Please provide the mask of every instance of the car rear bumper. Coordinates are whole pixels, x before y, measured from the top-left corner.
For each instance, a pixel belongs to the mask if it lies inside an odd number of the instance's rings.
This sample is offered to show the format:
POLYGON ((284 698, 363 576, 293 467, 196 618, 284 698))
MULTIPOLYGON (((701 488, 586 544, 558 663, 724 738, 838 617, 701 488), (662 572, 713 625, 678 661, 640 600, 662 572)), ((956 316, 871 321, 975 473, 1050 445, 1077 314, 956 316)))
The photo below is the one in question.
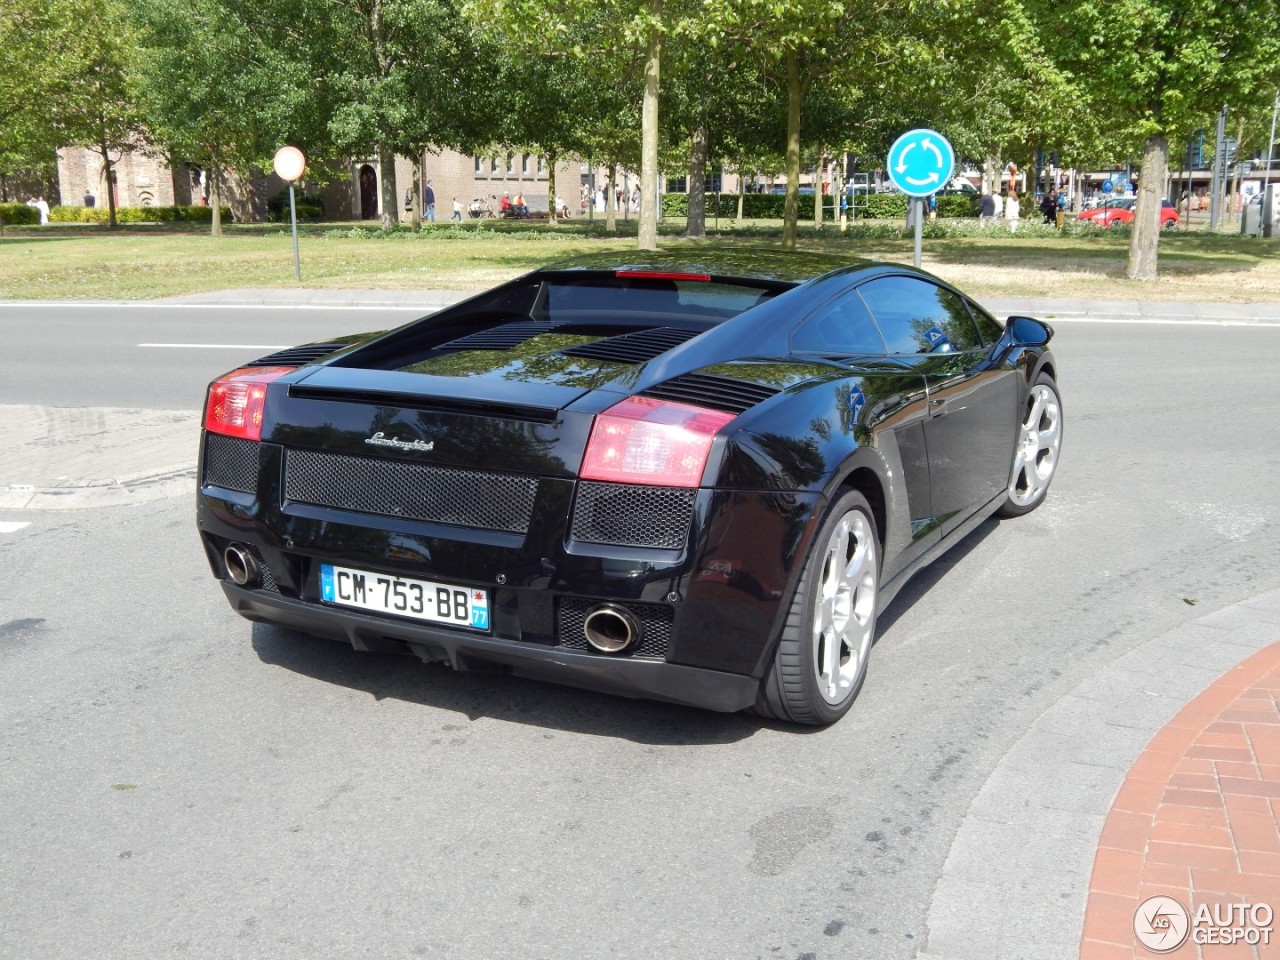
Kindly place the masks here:
POLYGON ((760 681, 750 676, 673 663, 567 650, 538 643, 500 639, 453 629, 373 616, 238 586, 224 581, 221 585, 233 609, 247 619, 348 643, 355 649, 413 654, 425 661, 447 664, 457 670, 490 670, 635 698, 652 699, 724 712, 739 711, 754 704, 760 681))

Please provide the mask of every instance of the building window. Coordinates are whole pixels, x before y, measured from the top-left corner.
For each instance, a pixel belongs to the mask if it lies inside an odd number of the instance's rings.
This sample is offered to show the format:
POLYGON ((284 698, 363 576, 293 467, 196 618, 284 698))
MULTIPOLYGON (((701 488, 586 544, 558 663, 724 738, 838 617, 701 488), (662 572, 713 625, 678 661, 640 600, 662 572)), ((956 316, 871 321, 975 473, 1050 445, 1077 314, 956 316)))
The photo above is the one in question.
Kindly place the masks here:
POLYGON ((521 176, 527 176, 530 174, 530 164, 531 156, 527 153, 522 155, 521 170, 521 176))
POLYGON ((484 171, 484 161, 479 157, 474 157, 474 171, 477 176, 483 175, 484 171))
POLYGON ((491 161, 491 172, 494 176, 501 172, 500 160, 498 157, 494 157, 491 161))
POLYGON ((687 177, 680 177, 678 178, 668 178, 666 186, 666 192, 671 193, 687 193, 687 177))

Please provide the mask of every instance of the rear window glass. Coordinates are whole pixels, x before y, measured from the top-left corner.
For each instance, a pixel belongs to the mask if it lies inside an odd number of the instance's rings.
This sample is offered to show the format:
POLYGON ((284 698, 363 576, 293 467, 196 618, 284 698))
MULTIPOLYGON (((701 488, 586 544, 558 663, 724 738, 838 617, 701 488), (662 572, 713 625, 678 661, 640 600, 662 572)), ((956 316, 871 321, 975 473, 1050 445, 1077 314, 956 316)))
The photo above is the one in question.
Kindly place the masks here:
POLYGON ((545 283, 545 318, 554 321, 558 314, 633 312, 664 315, 677 315, 725 319, 737 315, 768 298, 768 292, 757 288, 718 282, 675 280, 619 280, 615 282, 563 284, 559 283, 545 283))
POLYGON ((582 319, 593 320, 640 315, 648 317, 701 319, 716 322, 731 318, 775 295, 778 290, 759 286, 727 282, 674 279, 625 278, 605 277, 569 281, 545 280, 502 290, 473 302, 468 312, 500 311, 520 314, 535 320, 555 323, 582 319))

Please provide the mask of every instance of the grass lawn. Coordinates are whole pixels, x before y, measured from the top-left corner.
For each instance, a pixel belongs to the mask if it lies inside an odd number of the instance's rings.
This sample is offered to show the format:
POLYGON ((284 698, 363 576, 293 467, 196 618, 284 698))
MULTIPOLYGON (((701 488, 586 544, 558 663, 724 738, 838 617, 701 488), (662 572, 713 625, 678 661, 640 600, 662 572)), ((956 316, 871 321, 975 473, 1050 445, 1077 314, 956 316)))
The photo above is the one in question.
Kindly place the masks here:
MULTIPOLYGON (((635 221, 620 222, 617 235, 605 234, 602 223, 577 220, 561 225, 481 222, 439 223, 417 235, 406 232, 386 236, 363 225, 308 224, 301 227, 302 282, 294 281, 289 231, 276 224, 229 225, 221 238, 210 237, 205 226, 132 224, 113 232, 95 224, 8 228, 0 237, 0 299, 61 298, 146 299, 233 288, 272 287, 471 290, 484 288, 555 259, 590 251, 634 249, 635 221)), ((1141 284, 1124 280, 1128 231, 1061 232, 1025 221, 1014 236, 1001 227, 983 229, 970 222, 930 225, 940 235, 924 240, 923 266, 975 295, 1242 302, 1280 300, 1280 244, 1235 235, 1192 232, 1163 235, 1160 247, 1160 281, 1141 284)), ((830 226, 819 232, 802 226, 799 244, 802 249, 910 263, 913 241, 898 231, 899 224, 880 221, 842 233, 830 226)), ((711 243, 776 247, 781 234, 780 222, 759 221, 740 227, 722 219, 719 230, 708 224, 711 243)), ((661 246, 677 248, 690 242, 680 239, 684 221, 668 219, 662 226, 661 246)))

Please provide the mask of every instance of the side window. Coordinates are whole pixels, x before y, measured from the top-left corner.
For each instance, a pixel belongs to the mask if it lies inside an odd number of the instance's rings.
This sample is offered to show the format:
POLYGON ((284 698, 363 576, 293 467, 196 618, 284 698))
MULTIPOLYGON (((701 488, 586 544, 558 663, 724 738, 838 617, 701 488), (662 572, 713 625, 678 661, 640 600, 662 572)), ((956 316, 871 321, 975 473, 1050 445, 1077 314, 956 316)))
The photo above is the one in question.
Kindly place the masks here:
POLYGON ((967 300, 970 312, 976 323, 985 346, 990 347, 996 344, 1004 334, 1003 326, 989 313, 971 300, 967 300))
POLYGON ((901 354, 969 351, 982 346, 977 328, 963 299, 934 283, 915 277, 898 276, 881 278, 862 285, 859 291, 877 322, 890 353, 901 354))
POLYGON ((857 292, 850 292, 838 298, 804 321, 791 335, 791 350, 798 353, 816 353, 825 355, 884 354, 886 350, 884 340, 857 292))

